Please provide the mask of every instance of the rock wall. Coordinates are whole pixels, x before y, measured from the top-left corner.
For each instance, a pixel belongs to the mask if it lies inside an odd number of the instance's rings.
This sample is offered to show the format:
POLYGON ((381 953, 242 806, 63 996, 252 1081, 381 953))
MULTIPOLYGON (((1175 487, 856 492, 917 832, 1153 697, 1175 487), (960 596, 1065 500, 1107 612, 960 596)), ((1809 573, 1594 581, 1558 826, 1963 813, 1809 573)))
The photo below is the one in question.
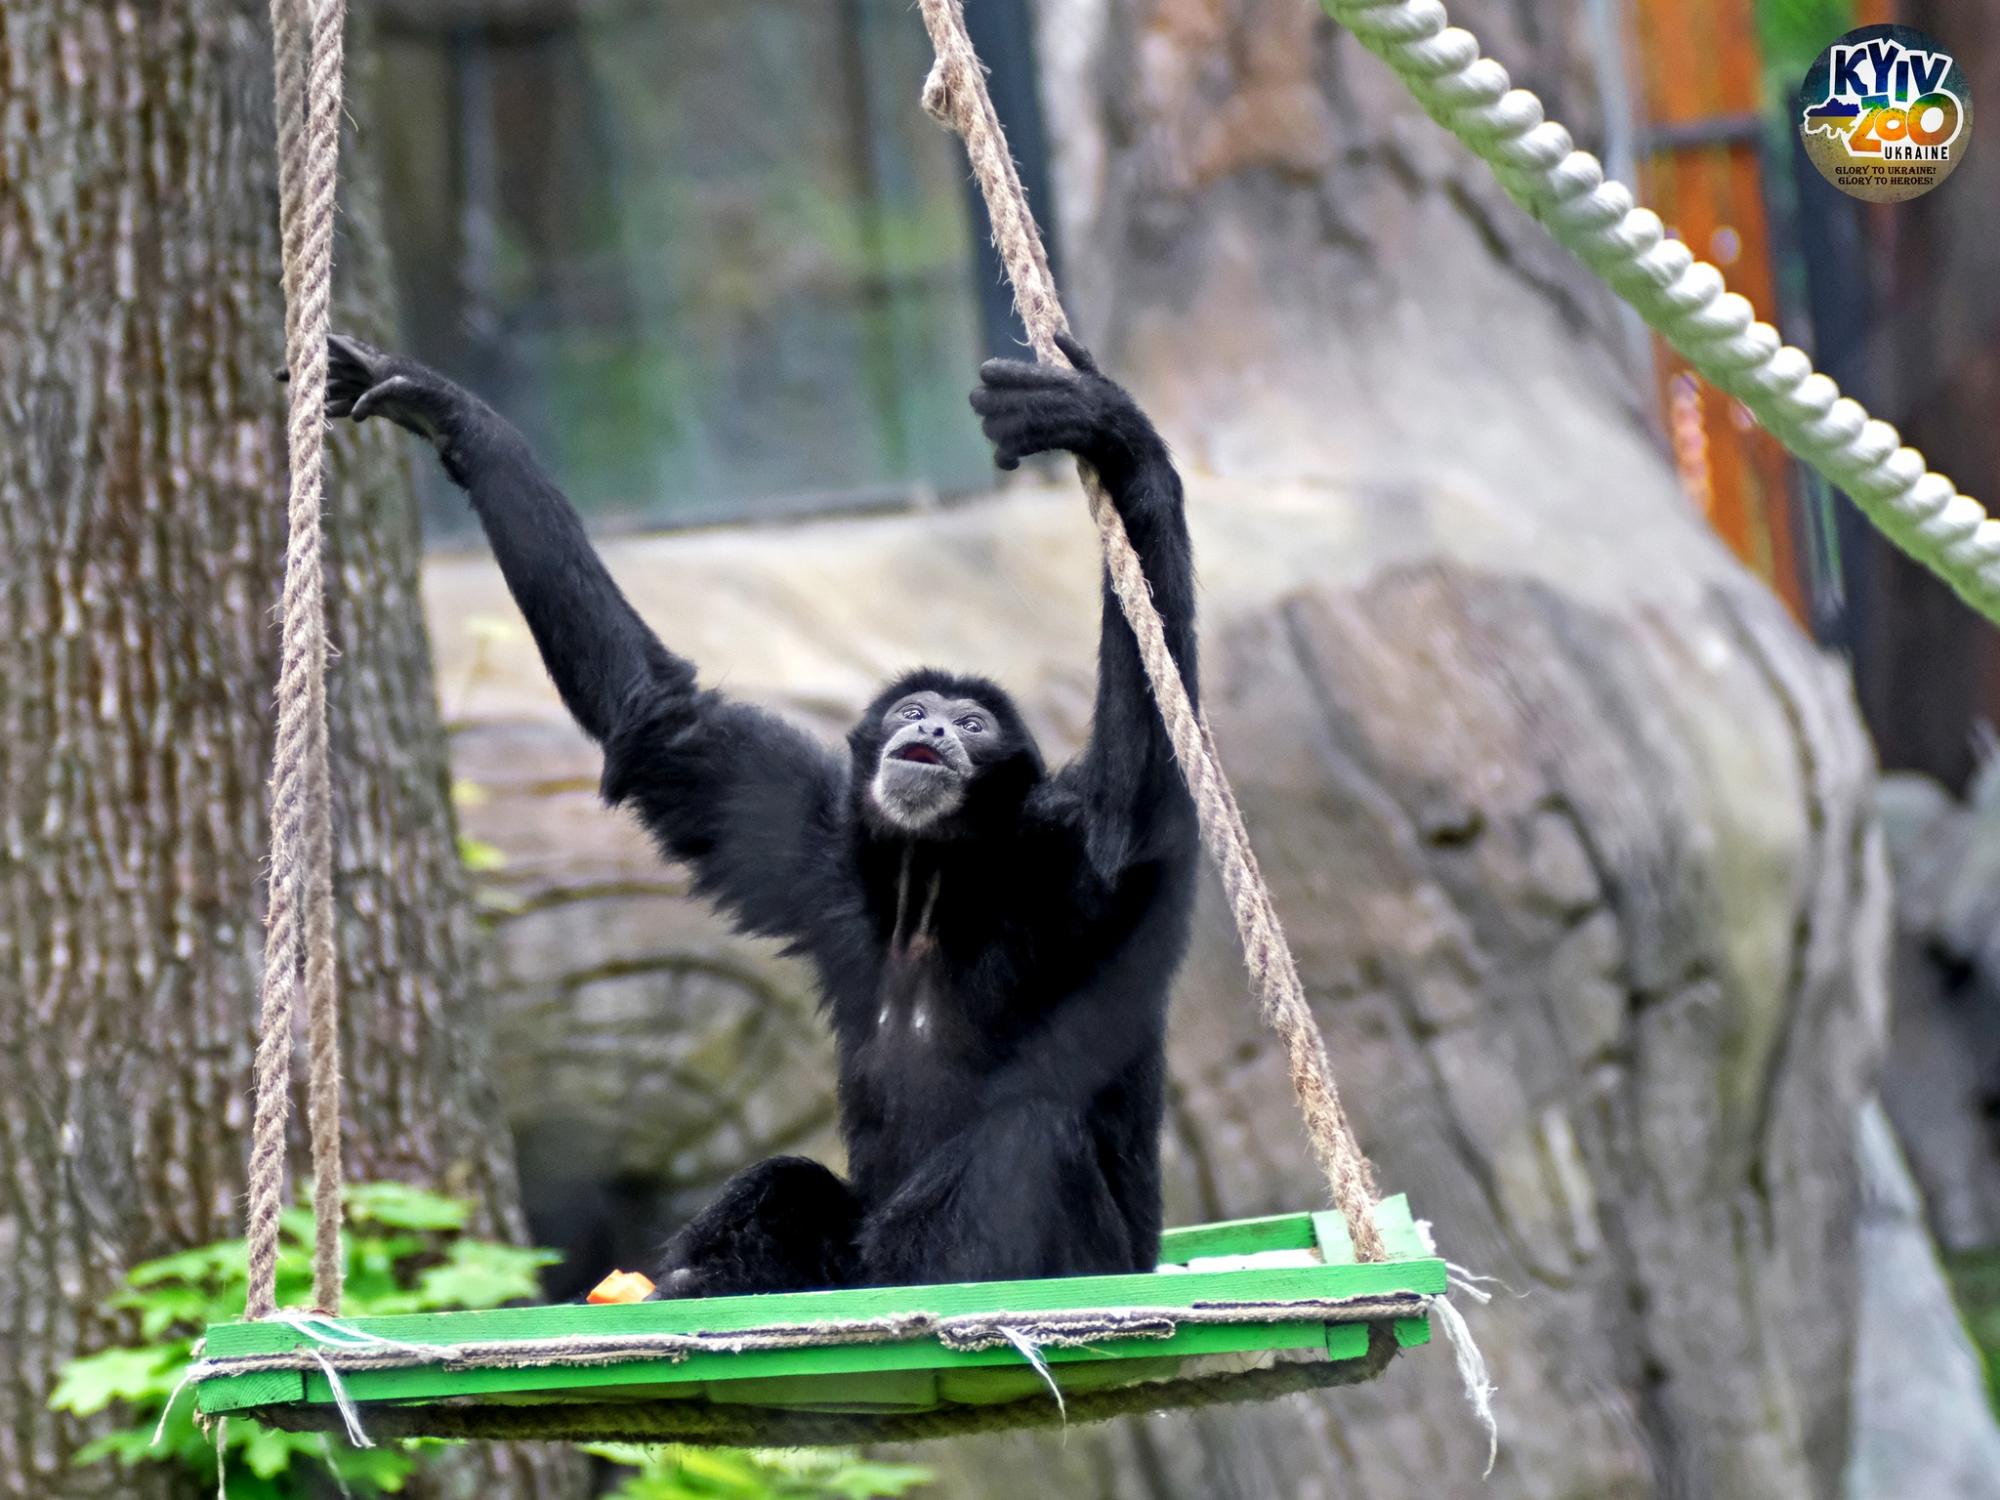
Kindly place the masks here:
MULTIPOLYGON (((1449 1255, 1511 1288, 1473 1321, 1492 1363, 1506 1439, 1490 1495, 1832 1496, 1846 1449, 1854 1276, 1854 1119, 1882 1032, 1886 912, 1868 753, 1843 681, 1686 511, 1639 432, 1577 421, 1571 447, 1526 499, 1465 470, 1405 481, 1256 485, 1191 474, 1210 710, 1358 1124, 1388 1189, 1408 1191, 1449 1255)), ((506 857, 487 882, 497 950, 500 1077, 543 1234, 609 1220, 592 1253, 630 1257, 743 1159, 778 1148, 831 1152, 830 1060, 801 970, 712 920, 624 821, 594 803, 595 755, 567 725, 487 560, 435 558, 427 580, 469 831, 506 857)), ((833 735, 880 678, 919 659, 981 667, 1013 686, 1052 754, 1075 746, 1090 705, 1097 582, 1089 526, 1072 491, 1027 486, 961 510, 620 542, 609 558, 642 612, 715 683, 833 735)), ((953 1496, 1430 1496, 1473 1492, 1485 1452, 1440 1349, 1403 1358, 1373 1387, 1243 1411, 1132 1421, 1063 1438, 993 1438, 925 1451, 953 1496)), ((1305 1207, 1320 1197, 1278 1058, 1257 1024, 1212 884, 1174 1007, 1168 1209, 1176 1221, 1305 1207)))

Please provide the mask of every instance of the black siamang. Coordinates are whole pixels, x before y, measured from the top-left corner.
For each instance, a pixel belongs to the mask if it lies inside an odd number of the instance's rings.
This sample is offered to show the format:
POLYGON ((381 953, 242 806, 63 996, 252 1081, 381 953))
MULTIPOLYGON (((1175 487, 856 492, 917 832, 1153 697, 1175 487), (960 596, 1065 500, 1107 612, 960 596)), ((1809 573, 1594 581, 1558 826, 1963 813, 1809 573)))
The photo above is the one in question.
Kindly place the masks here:
MULTIPOLYGON (((1151 698, 1135 642, 1106 583, 1091 742, 1074 761, 1051 774, 1009 695, 985 678, 925 667, 888 684, 864 711, 839 755, 765 712, 698 687, 694 665, 665 648, 629 605, 588 541, 580 519, 512 426, 477 398, 416 362, 337 336, 331 343, 330 416, 383 417, 433 442, 451 479, 466 490, 566 707, 604 752, 603 796, 634 809, 668 855, 691 866, 698 890, 748 931, 780 939, 814 966, 837 1043, 839 1108, 850 1178, 801 1157, 777 1157, 742 1170, 665 1248, 659 1295, 684 1296, 1135 1271, 1153 1267, 1161 1231, 1159 1148, 1168 990, 1186 945, 1197 858, 1196 819, 1151 698)), ((1069 450, 1096 467, 1135 544, 1184 678, 1195 689, 1194 586, 1180 480, 1152 423, 1078 346, 1064 345, 1076 369, 993 360, 970 398, 1003 469, 1044 450, 1069 450)), ((882 601, 895 612, 950 607, 949 578, 919 596, 882 601)))

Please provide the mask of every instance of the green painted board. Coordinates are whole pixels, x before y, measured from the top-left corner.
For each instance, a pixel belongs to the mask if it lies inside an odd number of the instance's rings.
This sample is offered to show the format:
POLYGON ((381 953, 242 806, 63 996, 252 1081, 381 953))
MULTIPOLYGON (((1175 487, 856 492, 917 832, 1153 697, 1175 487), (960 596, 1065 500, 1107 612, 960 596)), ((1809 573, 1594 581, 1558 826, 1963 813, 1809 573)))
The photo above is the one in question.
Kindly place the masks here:
MULTIPOLYGON (((408 1343, 438 1344, 562 1336, 580 1333, 723 1332, 923 1311, 940 1316, 1096 1307, 1187 1307, 1199 1302, 1254 1302, 1445 1290, 1445 1265, 1425 1251, 1401 1197, 1378 1205, 1378 1222, 1396 1260, 1355 1265, 1337 1216, 1298 1214, 1173 1231, 1166 1239, 1162 1262, 1319 1245, 1329 1264, 888 1288, 618 1305, 530 1307, 345 1320, 361 1332, 408 1343)), ((547 1401, 686 1395, 763 1404, 841 1409, 903 1409, 946 1385, 960 1392, 940 1399, 1013 1399, 983 1392, 1014 1389, 1023 1374, 1041 1382, 1014 1348, 953 1352, 927 1337, 893 1343, 692 1354, 682 1360, 639 1360, 592 1368, 536 1367, 484 1370, 427 1367, 353 1372, 342 1379, 354 1400, 424 1400, 448 1396, 547 1401)), ((1042 1352, 1061 1382, 1117 1383, 1190 1355, 1323 1348, 1330 1359, 1359 1357, 1367 1348, 1365 1327, 1304 1322, 1257 1322, 1252 1308, 1241 1323, 1182 1325, 1170 1339, 1109 1339, 1081 1349, 1049 1348, 1042 1352)), ((197 1388, 201 1410, 214 1414, 289 1402, 330 1403, 333 1391, 321 1373, 281 1372, 212 1377, 197 1388)), ((267 1322, 220 1324, 208 1330, 207 1353, 214 1357, 286 1351, 311 1342, 290 1326, 267 1322)), ((1429 1338, 1428 1318, 1397 1320, 1397 1341, 1406 1346, 1429 1338)))
MULTIPOLYGON (((1386 1249, 1393 1258, 1413 1260, 1432 1256, 1433 1252, 1412 1217, 1406 1196, 1398 1194, 1377 1204, 1376 1221, 1386 1249)), ((1428 1343, 1431 1338, 1430 1319, 1426 1316, 1397 1320, 1391 1325, 1399 1347, 1408 1348, 1428 1343)), ((1344 1221, 1338 1214, 1314 1214, 1314 1220, 1323 1236, 1336 1233, 1348 1259, 1352 1257, 1351 1240, 1344 1221)), ((1331 1262, 1336 1256, 1322 1237, 1322 1254, 1331 1262)))
POLYGON ((1223 1222, 1164 1231, 1159 1257, 1162 1264, 1183 1264, 1196 1257, 1249 1254, 1278 1250, 1306 1249, 1314 1246, 1312 1214, 1289 1214, 1223 1222))
MULTIPOLYGON (((636 1360, 603 1367, 451 1370, 433 1366, 346 1374, 341 1380, 355 1400, 417 1400, 535 1390, 557 1397, 602 1399, 636 1383, 655 1387, 773 1377, 845 1378, 859 1373, 1023 1365, 1022 1357, 1010 1347, 964 1352, 945 1349, 930 1338, 896 1343, 693 1355, 678 1363, 662 1360, 636 1360)), ((1326 1343, 1322 1323, 1288 1323, 1189 1326, 1169 1339, 1104 1340, 1086 1349, 1044 1349, 1043 1356, 1051 1366, 1126 1359, 1320 1348, 1326 1343)), ((304 1376, 304 1398, 310 1405, 332 1402, 331 1384, 319 1373, 304 1376)), ((201 1391, 203 1411, 235 1409, 209 1403, 208 1381, 201 1391)), ((1352 1358, 1365 1351, 1365 1329, 1356 1329, 1362 1336, 1352 1358)))

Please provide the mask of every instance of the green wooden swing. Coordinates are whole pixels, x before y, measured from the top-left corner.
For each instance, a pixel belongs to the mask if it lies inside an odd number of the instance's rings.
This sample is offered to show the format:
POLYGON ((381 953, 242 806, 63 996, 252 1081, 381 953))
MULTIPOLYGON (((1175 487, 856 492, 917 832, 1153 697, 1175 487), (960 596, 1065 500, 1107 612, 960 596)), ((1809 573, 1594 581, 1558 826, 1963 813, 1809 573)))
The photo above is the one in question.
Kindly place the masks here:
MULTIPOLYGON (((362 1444, 376 1436, 503 1437, 768 1444, 910 1439, 1268 1397, 1371 1378, 1402 1348, 1428 1342, 1433 1310, 1459 1335, 1445 1297, 1448 1275, 1400 1196, 1376 1202, 1371 1171, 1343 1115, 1319 1034, 1210 736, 1179 679, 1135 554, 1094 473, 1080 470, 1118 592, 1222 876, 1264 1012, 1278 1035, 1337 1209, 1169 1230, 1154 1273, 589 1306, 567 1305, 340 1320, 340 1124, 324 681, 326 643, 319 571, 321 430, 344 0, 272 0, 278 79, 293 480, 273 798, 272 872, 249 1190, 250 1295, 244 1319, 210 1327, 191 1377, 203 1417, 242 1415, 279 1427, 342 1429, 362 1444), (317 1233, 313 1313, 275 1308, 277 1228, 283 1188, 295 992, 303 993, 310 1022, 310 1110, 317 1233)), ((1068 327, 956 0, 919 0, 938 55, 924 104, 964 138, 1025 323, 1043 361, 1062 360, 1053 338, 1068 327)), ((1483 1415, 1484 1379, 1475 1357, 1467 1379, 1483 1415)))
POLYGON ((1343 1219, 1334 1213, 1284 1215, 1168 1231, 1157 1273, 870 1289, 597 1306, 570 1305, 355 1319, 246 1320, 210 1328, 197 1402, 205 1415, 246 1414, 289 1427, 341 1427, 341 1402, 364 1403, 370 1436, 557 1436, 597 1440, 786 1443, 888 1440, 1056 1423, 1349 1382, 1374 1375, 1394 1351, 1429 1341, 1428 1304, 1447 1290, 1447 1266, 1427 1250, 1402 1197, 1380 1203, 1375 1214, 1391 1259, 1358 1264, 1343 1219), (1232 1268, 1200 1269, 1215 1258, 1246 1262, 1232 1268))

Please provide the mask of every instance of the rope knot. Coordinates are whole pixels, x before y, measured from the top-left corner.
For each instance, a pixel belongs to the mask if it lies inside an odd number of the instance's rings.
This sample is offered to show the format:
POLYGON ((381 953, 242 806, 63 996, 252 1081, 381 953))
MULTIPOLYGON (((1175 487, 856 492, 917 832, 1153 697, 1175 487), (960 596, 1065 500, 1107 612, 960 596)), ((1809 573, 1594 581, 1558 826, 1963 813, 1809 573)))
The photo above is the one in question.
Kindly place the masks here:
POLYGON ((964 128, 960 121, 960 94, 954 89, 950 66, 944 57, 938 56, 928 74, 922 89, 922 107, 935 121, 963 136, 964 128))

